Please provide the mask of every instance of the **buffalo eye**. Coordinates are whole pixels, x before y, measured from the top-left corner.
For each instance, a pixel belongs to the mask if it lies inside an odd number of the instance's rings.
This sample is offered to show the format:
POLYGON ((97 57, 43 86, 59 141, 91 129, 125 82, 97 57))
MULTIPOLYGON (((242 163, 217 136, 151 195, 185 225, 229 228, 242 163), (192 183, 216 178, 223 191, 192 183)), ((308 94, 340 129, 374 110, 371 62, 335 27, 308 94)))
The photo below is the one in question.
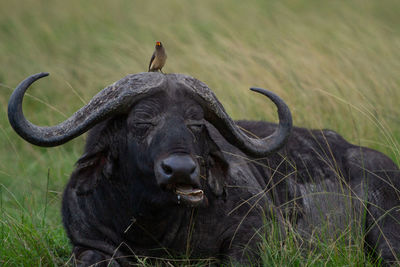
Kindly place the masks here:
POLYGON ((149 131, 154 125, 154 123, 153 122, 145 121, 139 121, 133 123, 134 133, 136 136, 143 137, 147 135, 149 131))
POLYGON ((204 126, 204 123, 201 121, 190 121, 186 123, 187 127, 194 133, 198 133, 202 131, 204 126))

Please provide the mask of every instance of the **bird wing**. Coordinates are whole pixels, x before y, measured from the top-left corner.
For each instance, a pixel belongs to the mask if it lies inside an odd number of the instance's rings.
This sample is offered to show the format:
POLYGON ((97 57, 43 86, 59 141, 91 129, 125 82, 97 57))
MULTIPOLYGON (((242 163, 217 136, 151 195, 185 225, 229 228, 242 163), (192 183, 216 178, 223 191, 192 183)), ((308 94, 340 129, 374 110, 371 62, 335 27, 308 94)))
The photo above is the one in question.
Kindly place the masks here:
POLYGON ((149 67, 148 71, 150 71, 151 66, 153 61, 154 61, 155 57, 155 52, 153 52, 153 54, 150 60, 149 67))

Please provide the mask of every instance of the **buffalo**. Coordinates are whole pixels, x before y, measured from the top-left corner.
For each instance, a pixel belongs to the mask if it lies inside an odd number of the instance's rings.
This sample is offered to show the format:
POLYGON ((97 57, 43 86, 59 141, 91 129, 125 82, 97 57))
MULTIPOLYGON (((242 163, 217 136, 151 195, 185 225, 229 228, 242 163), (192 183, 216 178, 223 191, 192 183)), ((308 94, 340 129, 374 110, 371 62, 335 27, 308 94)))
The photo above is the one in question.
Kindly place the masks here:
POLYGON ((271 92, 258 88, 251 89, 269 98, 278 108, 279 124, 260 121, 233 121, 207 85, 192 77, 180 74, 142 73, 129 75, 102 90, 87 104, 58 126, 40 127, 28 122, 22 113, 22 102, 25 92, 32 83, 49 74, 39 73, 24 80, 14 91, 9 101, 8 114, 11 125, 20 136, 32 144, 48 147, 60 145, 90 130, 83 155, 79 159, 63 194, 62 209, 63 222, 68 236, 73 246, 73 254, 79 266, 98 265, 127 266, 142 256, 150 258, 186 256, 193 259, 214 258, 216 264, 235 263, 257 265, 261 263, 259 243, 268 232, 260 231, 268 221, 275 221, 282 236, 292 227, 304 238, 309 238, 325 226, 333 236, 350 225, 356 225, 363 233, 366 251, 381 258, 385 264, 397 263, 400 251, 400 179, 398 167, 386 156, 374 150, 350 144, 333 130, 313 130, 293 127, 291 113, 284 101, 271 92))

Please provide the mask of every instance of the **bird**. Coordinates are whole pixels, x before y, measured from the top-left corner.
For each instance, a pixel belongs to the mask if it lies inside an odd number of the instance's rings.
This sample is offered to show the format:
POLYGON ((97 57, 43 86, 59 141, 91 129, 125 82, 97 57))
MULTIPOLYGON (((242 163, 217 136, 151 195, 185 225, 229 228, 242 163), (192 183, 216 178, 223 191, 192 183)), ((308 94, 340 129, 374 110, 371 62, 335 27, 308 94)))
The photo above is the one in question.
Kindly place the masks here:
POLYGON ((161 74, 162 72, 163 74, 162 69, 165 64, 167 57, 167 55, 163 46, 161 42, 159 41, 157 41, 155 46, 155 50, 152 55, 149 65, 149 67, 148 71, 150 72, 154 72, 160 70, 161 74))

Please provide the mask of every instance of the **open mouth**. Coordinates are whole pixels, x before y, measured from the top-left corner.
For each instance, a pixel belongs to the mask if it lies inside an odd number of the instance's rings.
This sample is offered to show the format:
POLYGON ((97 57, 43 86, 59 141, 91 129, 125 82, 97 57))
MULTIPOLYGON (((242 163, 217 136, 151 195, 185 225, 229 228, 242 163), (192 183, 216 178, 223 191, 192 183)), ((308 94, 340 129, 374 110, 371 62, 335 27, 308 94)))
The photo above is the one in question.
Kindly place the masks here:
POLYGON ((186 184, 176 184, 174 188, 174 191, 177 196, 178 202, 178 203, 182 202, 190 206, 194 207, 200 205, 203 201, 205 197, 204 194, 203 190, 196 188, 195 189, 192 185, 186 184))

